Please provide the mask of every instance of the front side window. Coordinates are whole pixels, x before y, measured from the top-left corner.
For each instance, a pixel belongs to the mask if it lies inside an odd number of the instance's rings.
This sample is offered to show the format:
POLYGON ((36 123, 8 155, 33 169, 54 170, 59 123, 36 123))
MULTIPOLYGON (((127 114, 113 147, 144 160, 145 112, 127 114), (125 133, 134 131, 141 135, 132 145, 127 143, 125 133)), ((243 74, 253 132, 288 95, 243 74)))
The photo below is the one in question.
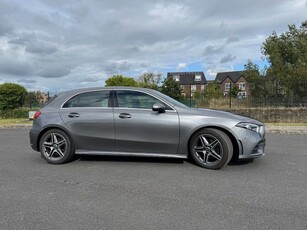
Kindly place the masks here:
POLYGON ((95 91, 91 92, 88 92, 79 94, 68 100, 63 106, 63 108, 80 107, 108 107, 109 95, 109 91, 95 91))
POLYGON ((158 99, 152 96, 142 92, 134 91, 127 91, 123 90, 123 91, 120 90, 116 92, 117 98, 118 107, 123 108, 129 108, 148 109, 152 109, 153 104, 158 103, 164 104, 168 110, 168 106, 166 105, 158 99))

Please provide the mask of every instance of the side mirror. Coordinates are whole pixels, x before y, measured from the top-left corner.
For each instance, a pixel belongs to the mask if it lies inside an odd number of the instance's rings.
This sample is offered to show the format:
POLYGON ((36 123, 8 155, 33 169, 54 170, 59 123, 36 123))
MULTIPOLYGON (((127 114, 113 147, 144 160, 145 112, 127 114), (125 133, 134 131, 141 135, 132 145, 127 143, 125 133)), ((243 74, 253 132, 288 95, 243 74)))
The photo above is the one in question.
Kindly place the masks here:
POLYGON ((165 106, 163 104, 159 103, 154 103, 156 104, 153 104, 152 110, 155 111, 157 111, 159 113, 164 113, 165 111, 165 106))

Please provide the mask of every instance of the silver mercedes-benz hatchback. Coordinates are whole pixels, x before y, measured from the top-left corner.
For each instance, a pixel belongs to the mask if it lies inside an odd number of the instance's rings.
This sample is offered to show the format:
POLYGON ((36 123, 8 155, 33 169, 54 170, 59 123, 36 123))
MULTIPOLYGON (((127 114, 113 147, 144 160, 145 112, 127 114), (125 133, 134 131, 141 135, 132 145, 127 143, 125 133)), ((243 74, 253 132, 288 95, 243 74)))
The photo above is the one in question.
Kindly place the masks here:
POLYGON ((183 158, 190 156, 199 166, 210 169, 219 169, 231 160, 253 159, 264 155, 265 139, 265 129, 264 124, 256 120, 226 112, 206 109, 195 109, 189 108, 175 100, 155 90, 141 88, 123 87, 108 87, 104 88, 91 88, 74 90, 62 93, 56 96, 43 108, 35 114, 32 128, 30 132, 30 144, 33 149, 41 152, 42 157, 51 164, 59 164, 71 161, 75 154, 160 157, 183 158))

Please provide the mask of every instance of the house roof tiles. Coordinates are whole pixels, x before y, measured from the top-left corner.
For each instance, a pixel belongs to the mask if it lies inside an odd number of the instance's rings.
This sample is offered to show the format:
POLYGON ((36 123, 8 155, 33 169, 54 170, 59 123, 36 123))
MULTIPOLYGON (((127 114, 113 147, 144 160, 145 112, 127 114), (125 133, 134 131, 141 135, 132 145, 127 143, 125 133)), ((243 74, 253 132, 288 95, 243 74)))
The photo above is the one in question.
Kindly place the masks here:
POLYGON ((235 83, 242 77, 244 77, 243 73, 245 72, 241 71, 232 71, 230 72, 223 72, 217 73, 217 75, 215 81, 223 82, 228 77, 235 83))
POLYGON ((207 81, 203 72, 169 72, 168 74, 167 72, 167 77, 170 77, 179 76, 179 81, 180 85, 202 85, 207 83, 207 81), (201 77, 200 81, 195 81, 195 77, 196 75, 200 75, 201 77))

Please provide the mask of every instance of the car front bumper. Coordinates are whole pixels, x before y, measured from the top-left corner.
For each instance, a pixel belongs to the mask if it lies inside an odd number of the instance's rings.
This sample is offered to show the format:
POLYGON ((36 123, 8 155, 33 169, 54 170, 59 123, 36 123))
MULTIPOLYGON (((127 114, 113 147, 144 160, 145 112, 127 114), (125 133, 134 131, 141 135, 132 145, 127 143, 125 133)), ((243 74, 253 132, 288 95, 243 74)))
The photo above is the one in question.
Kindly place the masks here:
POLYGON ((265 146, 266 144, 265 133, 260 133, 250 130, 244 129, 239 127, 235 127, 236 134, 238 135, 238 139, 237 139, 239 147, 239 152, 238 159, 241 160, 257 158, 265 155, 265 146))

